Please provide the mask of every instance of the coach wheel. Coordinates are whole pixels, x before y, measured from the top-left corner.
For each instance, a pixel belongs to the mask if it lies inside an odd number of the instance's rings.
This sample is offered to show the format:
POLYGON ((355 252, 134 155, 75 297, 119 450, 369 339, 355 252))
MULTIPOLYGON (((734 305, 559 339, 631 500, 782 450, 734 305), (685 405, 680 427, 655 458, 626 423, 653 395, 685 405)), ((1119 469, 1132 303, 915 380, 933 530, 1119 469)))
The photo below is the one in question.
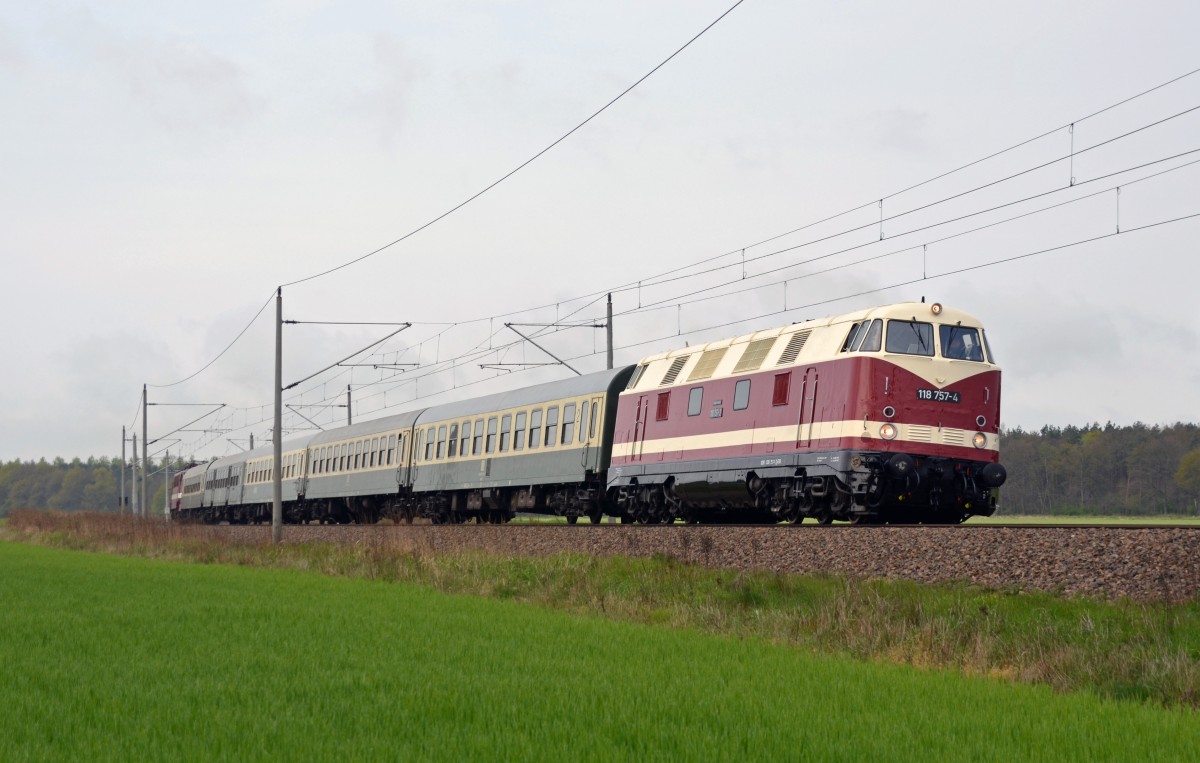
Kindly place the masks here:
POLYGON ((828 512, 824 512, 817 517, 817 521, 819 525, 831 525, 833 520, 832 514, 828 512))
POLYGON ((577 524, 578 519, 578 515, 568 515, 566 518, 567 524, 572 525, 577 524))
POLYGON ((588 518, 592 524, 599 524, 602 522, 603 514, 600 510, 596 510, 588 513, 588 518))

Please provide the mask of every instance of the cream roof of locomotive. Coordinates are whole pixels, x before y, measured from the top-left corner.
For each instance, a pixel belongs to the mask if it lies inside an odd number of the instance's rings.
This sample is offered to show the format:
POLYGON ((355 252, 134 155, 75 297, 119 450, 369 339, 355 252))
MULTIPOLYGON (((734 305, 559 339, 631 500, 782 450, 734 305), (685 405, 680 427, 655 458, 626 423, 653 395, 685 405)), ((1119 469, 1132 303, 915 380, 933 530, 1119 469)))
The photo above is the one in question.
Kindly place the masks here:
POLYGON ((790 341, 776 341, 756 368, 736 372, 740 373, 775 368, 787 368, 831 358, 839 353, 850 323, 874 318, 922 321, 943 324, 953 324, 982 328, 981 321, 963 311, 941 305, 941 313, 935 316, 932 311, 934 303, 907 302, 881 306, 824 318, 800 322, 743 335, 665 352, 643 358, 638 365, 649 366, 632 389, 645 389, 733 376, 743 353, 734 351, 726 353, 708 375, 695 379, 689 379, 705 352, 738 346, 765 339, 777 339, 781 336, 809 332, 801 350, 791 362, 782 360, 790 341), (688 358, 670 384, 663 384, 674 361, 682 356, 688 358))

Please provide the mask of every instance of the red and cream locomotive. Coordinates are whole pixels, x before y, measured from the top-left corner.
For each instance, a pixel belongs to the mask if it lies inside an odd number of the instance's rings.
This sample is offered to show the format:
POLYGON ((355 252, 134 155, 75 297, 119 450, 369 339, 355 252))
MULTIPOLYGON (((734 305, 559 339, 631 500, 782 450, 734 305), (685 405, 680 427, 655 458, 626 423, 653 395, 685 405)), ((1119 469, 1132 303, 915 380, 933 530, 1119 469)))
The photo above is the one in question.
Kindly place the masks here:
POLYGON ((822 522, 960 522, 973 514, 990 515, 996 506, 993 492, 1007 476, 999 460, 1000 373, 980 322, 968 314, 936 304, 903 302, 655 355, 640 362, 619 403, 608 482, 621 513, 642 521, 801 521, 808 516, 822 522))

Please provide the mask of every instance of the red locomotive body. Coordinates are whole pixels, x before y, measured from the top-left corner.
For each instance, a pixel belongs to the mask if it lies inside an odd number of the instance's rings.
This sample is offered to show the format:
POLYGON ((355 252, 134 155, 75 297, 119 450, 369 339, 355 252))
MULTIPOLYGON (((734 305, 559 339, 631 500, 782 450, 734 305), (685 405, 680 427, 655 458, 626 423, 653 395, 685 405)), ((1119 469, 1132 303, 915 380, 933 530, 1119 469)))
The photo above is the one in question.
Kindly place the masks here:
POLYGON ((994 512, 994 491, 1006 478, 998 456, 1000 377, 980 322, 965 313, 922 303, 904 303, 776 329, 647 358, 639 366, 618 403, 609 486, 624 514, 642 521, 700 520, 707 521, 847 520, 862 522, 959 522, 972 515, 994 512))

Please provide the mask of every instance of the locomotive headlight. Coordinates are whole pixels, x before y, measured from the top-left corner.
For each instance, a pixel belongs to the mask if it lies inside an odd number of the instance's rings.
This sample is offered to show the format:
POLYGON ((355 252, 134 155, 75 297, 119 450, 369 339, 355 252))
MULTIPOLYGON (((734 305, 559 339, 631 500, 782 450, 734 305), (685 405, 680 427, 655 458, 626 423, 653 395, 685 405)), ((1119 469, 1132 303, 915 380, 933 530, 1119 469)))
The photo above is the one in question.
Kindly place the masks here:
POLYGON ((881 437, 886 440, 893 440, 897 434, 897 428, 892 423, 884 423, 880 428, 879 432, 881 437))
POLYGON ((973 443, 976 448, 980 449, 984 448, 987 444, 987 436, 981 432, 977 432, 973 437, 973 443))
POLYGON ((932 314, 936 316, 941 314, 942 310, 942 305, 939 303, 933 303, 931 306, 931 310, 932 314))

